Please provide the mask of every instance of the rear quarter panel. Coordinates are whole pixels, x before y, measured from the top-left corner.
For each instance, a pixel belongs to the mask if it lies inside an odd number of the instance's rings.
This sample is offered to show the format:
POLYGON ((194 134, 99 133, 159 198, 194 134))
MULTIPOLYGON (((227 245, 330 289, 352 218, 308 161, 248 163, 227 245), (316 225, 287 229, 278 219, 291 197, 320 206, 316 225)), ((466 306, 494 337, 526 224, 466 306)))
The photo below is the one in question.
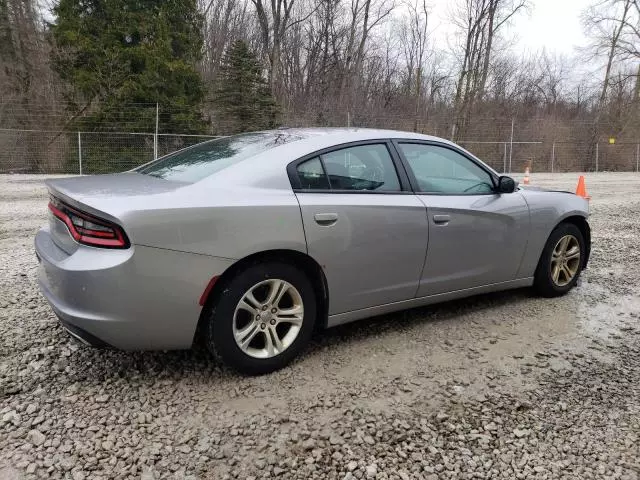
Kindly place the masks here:
POLYGON ((518 274, 518 278, 530 277, 534 275, 540 256, 548 238, 555 227, 565 219, 574 216, 580 216, 586 219, 589 214, 589 205, 586 200, 571 193, 522 189, 522 193, 529 206, 531 227, 523 260, 518 274))
POLYGON ((257 252, 274 249, 289 249, 306 253, 307 249, 299 205, 289 183, 285 166, 258 155, 254 160, 249 160, 225 169, 199 182, 189 184, 164 180, 132 172, 120 174, 70 179, 64 183, 56 182, 47 185, 54 194, 83 210, 115 222, 123 227, 132 244, 232 259, 240 259, 257 252))
POLYGON ((292 191, 242 187, 227 190, 219 188, 209 192, 198 189, 185 189, 179 193, 175 192, 166 198, 157 198, 151 203, 148 198, 137 207, 122 213, 119 218, 134 244, 149 246, 232 259, 240 259, 257 252, 273 249, 289 249, 306 253, 307 249, 298 203, 292 191))

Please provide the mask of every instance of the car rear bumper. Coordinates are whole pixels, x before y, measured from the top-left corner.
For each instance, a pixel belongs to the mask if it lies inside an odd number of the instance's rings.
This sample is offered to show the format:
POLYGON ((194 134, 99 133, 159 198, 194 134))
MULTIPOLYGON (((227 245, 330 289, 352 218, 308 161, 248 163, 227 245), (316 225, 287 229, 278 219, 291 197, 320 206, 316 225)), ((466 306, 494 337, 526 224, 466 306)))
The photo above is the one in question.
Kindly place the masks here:
POLYGON ((136 245, 124 250, 101 249, 80 245, 70 255, 56 244, 47 226, 36 234, 35 248, 39 261, 38 283, 43 294, 67 331, 82 342, 94 346, 131 350, 188 348, 192 345, 201 310, 198 300, 212 277, 220 274, 232 264, 232 260, 136 245))
POLYGON ((82 344, 96 348, 113 348, 113 347, 82 329, 66 321, 59 315, 58 316, 61 324, 66 331, 70 335, 82 344))

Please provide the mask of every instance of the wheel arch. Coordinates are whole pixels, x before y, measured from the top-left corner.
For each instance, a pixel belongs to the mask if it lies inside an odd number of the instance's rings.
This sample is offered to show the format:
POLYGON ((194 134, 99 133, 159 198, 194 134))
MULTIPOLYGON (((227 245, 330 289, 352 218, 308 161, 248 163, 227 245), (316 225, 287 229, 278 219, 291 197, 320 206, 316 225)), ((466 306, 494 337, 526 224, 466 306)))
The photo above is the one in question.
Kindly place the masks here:
POLYGON ((218 277, 212 287, 204 294, 203 303, 194 340, 194 344, 201 336, 208 309, 212 306, 234 276, 251 266, 269 261, 278 261, 290 264, 299 268, 305 273, 313 285, 316 296, 318 326, 325 329, 327 325, 329 302, 329 295, 326 277, 322 268, 315 259, 308 255, 298 251, 286 249, 273 249, 259 252, 249 255, 235 262, 218 277))
POLYGON ((591 247, 591 230, 590 226, 587 221, 586 217, 579 215, 571 215, 564 218, 553 227, 552 231, 560 225, 564 223, 574 224, 580 231, 582 233, 585 243, 585 258, 581 269, 585 269, 589 260, 591 247))

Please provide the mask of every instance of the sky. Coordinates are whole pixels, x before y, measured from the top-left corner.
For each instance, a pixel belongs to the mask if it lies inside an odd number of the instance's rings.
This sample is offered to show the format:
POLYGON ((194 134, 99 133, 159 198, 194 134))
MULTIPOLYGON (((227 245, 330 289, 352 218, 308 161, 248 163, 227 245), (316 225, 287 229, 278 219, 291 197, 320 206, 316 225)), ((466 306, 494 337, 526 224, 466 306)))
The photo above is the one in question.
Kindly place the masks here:
MULTIPOLYGON (((564 54, 569 56, 573 53, 576 46, 583 46, 586 42, 580 21, 580 13, 592 2, 589 0, 529 0, 532 5, 529 11, 518 15, 509 29, 515 40, 514 49, 524 52, 533 52, 544 48, 550 53, 564 54)), ((448 18, 451 2, 447 0, 428 0, 434 19, 434 29, 433 33, 436 39, 445 39, 450 33, 450 22, 448 18)))
POLYGON ((552 52, 570 54, 576 46, 583 46, 586 41, 580 21, 580 13, 591 3, 584 0, 534 0, 534 4, 530 15, 524 14, 514 23, 513 28, 520 38, 519 47, 525 49, 533 49, 538 50, 543 47, 552 52))

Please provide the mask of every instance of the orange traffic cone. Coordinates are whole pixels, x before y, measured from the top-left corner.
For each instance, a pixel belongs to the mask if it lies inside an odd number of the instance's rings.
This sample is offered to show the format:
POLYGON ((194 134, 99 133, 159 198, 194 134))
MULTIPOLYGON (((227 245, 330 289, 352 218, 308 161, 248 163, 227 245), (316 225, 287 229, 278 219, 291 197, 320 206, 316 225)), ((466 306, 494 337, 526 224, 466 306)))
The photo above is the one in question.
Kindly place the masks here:
POLYGON ((587 195, 584 176, 582 174, 579 178, 577 187, 576 191, 576 195, 577 195, 584 198, 588 200, 590 200, 591 197, 587 195))
POLYGON ((525 172, 523 182, 524 185, 529 185, 530 183, 530 170, 528 166, 525 168, 525 172))

